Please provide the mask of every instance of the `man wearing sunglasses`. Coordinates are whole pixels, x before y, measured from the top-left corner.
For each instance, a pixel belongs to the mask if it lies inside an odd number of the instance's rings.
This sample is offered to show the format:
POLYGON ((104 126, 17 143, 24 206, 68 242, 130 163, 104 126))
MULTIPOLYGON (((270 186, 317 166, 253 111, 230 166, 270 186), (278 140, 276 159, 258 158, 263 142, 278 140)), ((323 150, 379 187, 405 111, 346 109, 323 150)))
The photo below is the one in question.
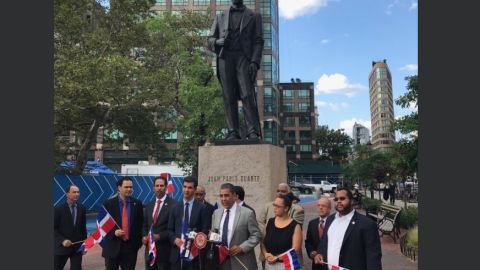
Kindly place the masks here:
POLYGON ((326 263, 336 265, 347 269, 364 270, 382 270, 381 257, 381 248, 377 224, 365 216, 355 211, 352 204, 353 195, 351 191, 345 188, 341 188, 336 191, 334 202, 337 213, 328 217, 325 226, 325 233, 320 240, 317 250, 317 254, 314 258, 315 264, 322 264, 326 263))

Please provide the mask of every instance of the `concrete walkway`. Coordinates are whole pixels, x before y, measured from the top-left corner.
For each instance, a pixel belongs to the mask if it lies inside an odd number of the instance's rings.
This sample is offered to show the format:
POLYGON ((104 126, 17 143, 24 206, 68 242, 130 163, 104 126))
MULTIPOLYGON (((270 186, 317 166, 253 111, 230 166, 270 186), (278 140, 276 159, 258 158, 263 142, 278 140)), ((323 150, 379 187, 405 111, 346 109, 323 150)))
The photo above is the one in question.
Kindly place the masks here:
MULTIPOLYGON (((394 243, 392 238, 386 234, 385 236, 381 237, 382 255, 382 262, 383 270, 418 270, 418 261, 412 261, 401 253, 399 242, 394 243)), ((82 263, 83 269, 90 270, 98 270, 105 269, 103 256, 101 258, 101 246, 96 245, 83 257, 83 261, 82 263)), ((309 221, 317 217, 316 210, 316 200, 302 205, 305 210, 304 239, 305 239, 306 229, 309 221)), ((144 261, 144 246, 139 250, 136 268, 134 269, 141 270, 145 269, 144 261)), ((304 263, 303 270, 311 270, 311 261, 307 256, 305 251, 303 248, 304 263)), ((395 204, 403 207, 403 201, 397 200, 395 204)), ((69 262, 67 262, 65 269, 70 270, 69 262)), ((407 205, 415 205, 410 203, 407 205)), ((378 197, 378 192, 375 193, 378 197)), ((349 270, 355 270, 354 268, 349 270)))

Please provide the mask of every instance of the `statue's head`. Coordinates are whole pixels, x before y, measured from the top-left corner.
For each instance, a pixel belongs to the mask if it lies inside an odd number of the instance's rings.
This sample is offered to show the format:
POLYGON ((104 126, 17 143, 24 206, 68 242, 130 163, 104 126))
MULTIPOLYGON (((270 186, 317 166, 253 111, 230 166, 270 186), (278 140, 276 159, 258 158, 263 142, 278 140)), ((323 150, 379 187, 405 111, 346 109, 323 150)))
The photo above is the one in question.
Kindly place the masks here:
POLYGON ((240 5, 243 5, 243 0, 233 0, 231 1, 233 5, 238 5, 236 6, 240 5))

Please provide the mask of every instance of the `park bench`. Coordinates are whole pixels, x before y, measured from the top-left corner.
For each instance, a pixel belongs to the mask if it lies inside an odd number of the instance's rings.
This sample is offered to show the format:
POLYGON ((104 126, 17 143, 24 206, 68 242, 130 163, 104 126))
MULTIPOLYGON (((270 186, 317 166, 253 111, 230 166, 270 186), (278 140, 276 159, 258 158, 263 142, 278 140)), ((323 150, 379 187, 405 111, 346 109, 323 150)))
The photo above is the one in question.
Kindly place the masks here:
POLYGON ((376 213, 369 213, 367 214, 377 220, 378 228, 381 233, 381 237, 386 234, 391 236, 396 244, 396 238, 398 238, 400 234, 400 230, 398 224, 399 215, 402 208, 398 206, 387 204, 381 203, 380 210, 376 213))

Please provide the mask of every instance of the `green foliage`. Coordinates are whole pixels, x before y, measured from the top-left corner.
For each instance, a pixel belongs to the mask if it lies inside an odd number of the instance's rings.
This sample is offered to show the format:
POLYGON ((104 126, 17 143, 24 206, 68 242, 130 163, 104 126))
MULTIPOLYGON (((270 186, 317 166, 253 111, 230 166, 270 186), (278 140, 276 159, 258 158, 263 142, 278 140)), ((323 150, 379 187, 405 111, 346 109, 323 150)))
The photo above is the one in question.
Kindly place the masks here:
POLYGON ((349 155, 351 151, 350 145, 352 144, 352 140, 347 134, 343 133, 343 129, 333 130, 335 129, 330 129, 325 125, 317 128, 314 135, 318 150, 321 152, 320 159, 325 160, 329 160, 335 163, 343 163, 349 155))
POLYGON ((409 249, 410 248, 418 249, 418 225, 415 225, 414 227, 409 230, 408 230, 406 238, 406 245, 409 249))
POLYGON ((399 226, 406 229, 409 229, 413 227, 418 224, 418 208, 415 206, 409 206, 406 208, 402 209, 399 215, 399 226))
POLYGON ((377 199, 371 198, 365 196, 363 197, 362 198, 362 208, 364 209, 368 209, 374 211, 375 211, 379 210, 382 202, 380 202, 382 201, 377 199))

